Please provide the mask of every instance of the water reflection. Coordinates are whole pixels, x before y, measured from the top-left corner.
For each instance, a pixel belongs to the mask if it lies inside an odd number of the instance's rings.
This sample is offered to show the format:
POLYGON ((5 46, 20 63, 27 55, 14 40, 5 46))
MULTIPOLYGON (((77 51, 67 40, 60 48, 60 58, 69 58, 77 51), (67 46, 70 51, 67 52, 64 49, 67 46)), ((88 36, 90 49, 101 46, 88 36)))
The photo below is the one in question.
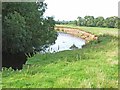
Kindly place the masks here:
POLYGON ((75 46, 78 48, 83 48, 81 47, 85 44, 85 40, 82 39, 77 37, 72 36, 72 35, 60 32, 58 32, 58 36, 55 42, 56 43, 50 46, 50 47, 46 49, 46 52, 51 52, 49 53, 57 52, 65 50, 73 50, 71 49, 69 48, 74 45, 75 46))

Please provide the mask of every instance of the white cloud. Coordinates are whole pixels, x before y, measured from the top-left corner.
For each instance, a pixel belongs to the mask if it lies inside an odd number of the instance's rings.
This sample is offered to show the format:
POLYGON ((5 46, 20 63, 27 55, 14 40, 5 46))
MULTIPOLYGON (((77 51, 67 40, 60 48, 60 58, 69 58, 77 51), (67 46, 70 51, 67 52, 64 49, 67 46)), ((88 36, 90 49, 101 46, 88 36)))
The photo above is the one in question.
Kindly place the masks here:
POLYGON ((48 9, 46 11, 45 16, 55 16, 55 19, 58 20, 58 19, 61 20, 73 20, 77 18, 79 16, 84 17, 86 15, 91 15, 96 17, 99 16, 109 17, 110 16, 118 16, 118 1, 120 0, 46 0, 44 1, 48 3, 48 9))

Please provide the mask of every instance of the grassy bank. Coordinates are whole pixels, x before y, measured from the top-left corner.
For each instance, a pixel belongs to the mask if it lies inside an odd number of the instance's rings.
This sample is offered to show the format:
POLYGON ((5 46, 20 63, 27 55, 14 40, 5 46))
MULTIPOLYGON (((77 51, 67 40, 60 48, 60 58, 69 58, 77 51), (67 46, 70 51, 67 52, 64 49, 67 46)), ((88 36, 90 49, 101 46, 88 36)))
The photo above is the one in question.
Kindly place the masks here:
MULTIPOLYGON (((28 58, 28 60, 26 64, 23 69, 19 71, 15 71, 11 69, 3 69, 2 78, 3 76, 3 83, 2 81, 3 88, 9 87, 14 88, 64 88, 71 88, 75 87, 80 88, 112 88, 117 88, 118 86, 118 43, 117 30, 115 29, 102 28, 88 27, 76 27, 96 34, 99 36, 98 40, 90 42, 81 49, 69 51, 64 51, 56 53, 50 54, 51 53, 45 54, 37 54, 33 57, 32 58, 28 58), (107 35, 103 34, 108 34, 109 33, 111 34, 107 35), (114 33, 110 33, 111 32, 115 32, 114 33)), ((72 25, 71 28, 73 27, 72 25)))

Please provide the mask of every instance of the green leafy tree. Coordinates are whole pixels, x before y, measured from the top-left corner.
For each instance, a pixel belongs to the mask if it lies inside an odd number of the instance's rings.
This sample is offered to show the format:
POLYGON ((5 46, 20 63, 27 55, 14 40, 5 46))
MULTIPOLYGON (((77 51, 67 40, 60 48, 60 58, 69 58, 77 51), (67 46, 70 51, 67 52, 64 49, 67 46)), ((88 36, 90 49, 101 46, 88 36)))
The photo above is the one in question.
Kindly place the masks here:
POLYGON ((115 26, 113 27, 118 28, 118 26, 119 18, 117 17, 115 17, 115 26))
MULTIPOLYGON (((38 51, 42 50, 50 45, 54 43, 57 37, 57 32, 54 30, 55 22, 53 17, 50 17, 44 18, 43 15, 47 7, 47 6, 45 3, 41 2, 36 3, 30 2, 23 3, 19 2, 8 2, 2 4, 2 34, 3 32, 2 39, 2 43, 3 61, 3 66, 7 61, 8 66, 12 66, 13 65, 13 61, 15 60, 16 63, 20 64, 22 62, 16 62, 17 61, 25 61, 22 59, 24 59, 28 58, 24 55, 26 54, 33 53, 35 50, 38 51), (22 57, 24 58, 21 58, 22 57)), ((15 64, 13 68, 17 67, 15 66, 15 64)))
POLYGON ((84 19, 81 17, 76 18, 78 19, 77 24, 79 26, 83 26, 84 24, 84 19))
POLYGON ((33 51, 33 47, 37 49, 42 49, 40 48, 46 45, 46 46, 50 44, 54 43, 55 40, 57 35, 55 31, 54 30, 54 26, 55 24, 53 18, 42 18, 44 11, 45 13, 46 5, 45 3, 11 3, 4 3, 3 6, 3 47, 4 45, 3 50, 5 52, 14 53, 21 52, 28 53, 33 51), (8 44, 9 43, 11 44, 8 44))
POLYGON ((27 35, 29 35, 29 31, 28 33, 25 27, 26 22, 25 21, 24 17, 22 17, 19 13, 15 12, 14 13, 10 13, 5 17, 3 29, 3 37, 2 35, 3 39, 3 50, 4 52, 15 53, 26 51, 24 50, 28 48, 28 46, 26 46, 27 41, 29 41, 30 37, 27 35))
POLYGON ((103 27, 104 25, 104 19, 101 15, 99 18, 98 16, 95 20, 96 26, 99 27, 103 27))
POLYGON ((120 28, 120 18, 118 18, 118 25, 117 26, 119 30, 120 28))
POLYGON ((77 26, 77 20, 75 20, 74 19, 73 24, 77 26))
POLYGON ((68 24, 72 25, 76 25, 77 27, 77 20, 73 20, 75 21, 69 21, 68 24))
POLYGON ((118 21, 117 22, 118 18, 119 17, 114 16, 106 18, 106 26, 110 28, 115 28, 116 27, 117 29, 117 25, 118 21))
POLYGON ((84 17, 85 21, 84 22, 85 26, 95 26, 94 20, 94 16, 86 16, 84 17))

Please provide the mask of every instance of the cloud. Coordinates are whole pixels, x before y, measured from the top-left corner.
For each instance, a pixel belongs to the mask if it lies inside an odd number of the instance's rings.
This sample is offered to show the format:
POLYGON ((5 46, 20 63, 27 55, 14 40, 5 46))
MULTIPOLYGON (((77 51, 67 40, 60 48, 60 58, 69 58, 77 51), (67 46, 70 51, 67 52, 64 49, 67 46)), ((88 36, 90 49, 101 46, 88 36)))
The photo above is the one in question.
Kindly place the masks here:
POLYGON ((107 17, 112 16, 117 16, 118 10, 118 1, 120 0, 46 0, 44 1, 48 3, 48 9, 46 11, 45 16, 55 16, 56 21, 57 19, 62 20, 73 20, 77 18, 79 16, 84 17, 86 15, 91 15, 96 17, 99 16, 107 17))

